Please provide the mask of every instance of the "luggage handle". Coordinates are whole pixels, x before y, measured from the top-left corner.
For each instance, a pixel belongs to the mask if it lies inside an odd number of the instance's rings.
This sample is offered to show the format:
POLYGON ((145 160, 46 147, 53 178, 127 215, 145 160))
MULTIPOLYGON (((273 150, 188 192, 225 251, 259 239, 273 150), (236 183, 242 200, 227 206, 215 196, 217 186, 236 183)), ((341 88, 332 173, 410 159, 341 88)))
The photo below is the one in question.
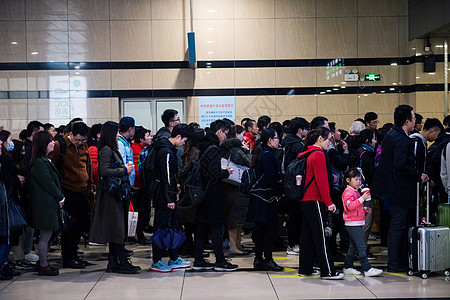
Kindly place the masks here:
MULTIPOLYGON (((420 182, 417 182, 417 194, 416 213, 416 226, 418 227, 420 224, 420 182)), ((430 196, 429 189, 429 182, 426 182, 426 187, 425 185, 426 193, 426 220, 428 224, 429 222, 429 215, 430 217, 429 208, 429 194, 430 196)))

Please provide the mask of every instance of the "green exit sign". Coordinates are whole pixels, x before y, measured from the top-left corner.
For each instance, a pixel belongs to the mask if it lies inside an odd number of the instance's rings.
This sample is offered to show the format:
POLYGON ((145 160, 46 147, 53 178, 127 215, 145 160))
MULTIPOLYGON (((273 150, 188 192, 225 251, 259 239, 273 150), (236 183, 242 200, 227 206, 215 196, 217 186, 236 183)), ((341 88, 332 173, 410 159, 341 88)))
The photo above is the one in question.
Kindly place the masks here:
POLYGON ((370 81, 379 81, 381 77, 380 74, 366 74, 365 76, 365 80, 370 81))

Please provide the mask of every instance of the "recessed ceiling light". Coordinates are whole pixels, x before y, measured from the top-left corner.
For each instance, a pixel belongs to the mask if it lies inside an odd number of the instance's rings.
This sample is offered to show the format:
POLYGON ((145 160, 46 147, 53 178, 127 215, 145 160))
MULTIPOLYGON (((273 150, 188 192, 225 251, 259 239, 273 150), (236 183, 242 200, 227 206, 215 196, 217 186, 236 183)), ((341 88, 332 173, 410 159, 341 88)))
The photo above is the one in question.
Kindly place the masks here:
POLYGON ((79 72, 75 72, 75 75, 79 75, 81 73, 79 72))
POLYGON ((213 51, 209 51, 208 54, 209 55, 214 54, 214 52, 213 51))
POLYGON ((392 64, 391 62, 391 66, 397 66, 397 63, 393 62, 392 64))
POLYGON ((31 52, 31 55, 37 55, 39 53, 37 52, 31 52))
POLYGON ((435 73, 433 72, 427 74, 431 75, 435 75, 435 73))
POLYGON ((379 91, 382 93, 385 93, 384 89, 383 91, 379 91))
POLYGON ((391 91, 396 89, 394 88, 390 88, 391 91))
POLYGON ((439 48, 443 48, 445 46, 443 45, 437 45, 434 47, 439 48))
POLYGON ((80 69, 80 66, 75 66, 75 69, 80 69))
POLYGON ((420 79, 420 77, 418 76, 416 76, 416 79, 420 79))
POLYGON ((17 45, 18 43, 14 41, 10 43, 13 45, 17 45))

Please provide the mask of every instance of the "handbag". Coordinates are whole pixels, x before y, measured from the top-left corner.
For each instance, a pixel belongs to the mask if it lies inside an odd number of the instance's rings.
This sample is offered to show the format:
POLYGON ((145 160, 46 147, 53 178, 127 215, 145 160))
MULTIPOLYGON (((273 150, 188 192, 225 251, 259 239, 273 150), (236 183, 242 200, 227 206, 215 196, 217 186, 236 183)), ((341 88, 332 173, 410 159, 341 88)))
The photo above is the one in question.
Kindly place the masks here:
POLYGON ((116 196, 119 195, 128 195, 131 193, 132 189, 130 184, 128 180, 124 180, 118 177, 114 177, 110 176, 112 177, 101 178, 101 183, 102 189, 108 193, 108 194, 116 196))
POLYGON ((226 169, 230 168, 235 171, 233 171, 232 175, 231 173, 228 178, 224 179, 225 183, 231 181, 235 183, 240 184, 242 179, 242 176, 245 170, 249 169, 248 167, 236 164, 235 163, 231 161, 231 151, 228 159, 222 158, 221 159, 221 167, 222 169, 226 169))
POLYGON ((58 216, 59 218, 59 230, 62 232, 66 232, 74 225, 75 221, 71 216, 65 209, 61 208, 60 207, 58 216))
POLYGON ((135 237, 136 235, 136 231, 138 220, 138 212, 135 212, 133 206, 130 201, 128 216, 128 237, 135 237))
POLYGON ((8 212, 8 218, 9 226, 10 230, 14 230, 22 228, 27 226, 27 223, 25 219, 23 210, 21 206, 12 199, 9 201, 8 212))

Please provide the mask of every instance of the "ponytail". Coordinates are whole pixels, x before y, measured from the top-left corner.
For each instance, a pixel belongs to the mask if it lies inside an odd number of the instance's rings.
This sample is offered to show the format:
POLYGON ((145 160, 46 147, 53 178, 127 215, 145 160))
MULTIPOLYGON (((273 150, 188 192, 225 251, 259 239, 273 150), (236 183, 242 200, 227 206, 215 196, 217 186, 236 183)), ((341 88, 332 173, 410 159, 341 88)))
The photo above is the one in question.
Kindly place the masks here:
POLYGON ((331 132, 328 128, 324 127, 319 127, 312 130, 310 130, 305 140, 305 146, 307 147, 315 144, 320 136, 326 140, 331 132))

